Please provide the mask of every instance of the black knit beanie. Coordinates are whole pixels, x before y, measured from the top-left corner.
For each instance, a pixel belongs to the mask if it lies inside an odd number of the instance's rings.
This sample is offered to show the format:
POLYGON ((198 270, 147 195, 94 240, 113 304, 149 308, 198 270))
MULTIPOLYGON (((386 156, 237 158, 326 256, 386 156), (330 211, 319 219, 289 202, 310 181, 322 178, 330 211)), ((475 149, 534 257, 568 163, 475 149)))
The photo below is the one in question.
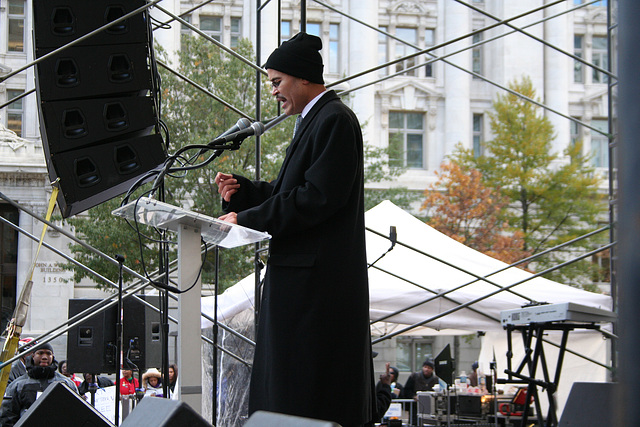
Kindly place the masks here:
POLYGON ((301 32, 283 43, 272 52, 264 66, 265 69, 273 69, 289 75, 301 78, 314 83, 324 84, 323 75, 323 66, 322 57, 319 52, 322 48, 322 43, 321 38, 301 32))

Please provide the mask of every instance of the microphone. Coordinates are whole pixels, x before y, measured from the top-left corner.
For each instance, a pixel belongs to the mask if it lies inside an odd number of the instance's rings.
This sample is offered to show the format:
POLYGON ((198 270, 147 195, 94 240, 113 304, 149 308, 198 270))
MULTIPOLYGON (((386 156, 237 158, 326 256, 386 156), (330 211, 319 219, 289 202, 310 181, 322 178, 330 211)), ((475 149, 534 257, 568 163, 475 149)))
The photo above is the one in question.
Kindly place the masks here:
MULTIPOLYGON (((236 132, 244 129, 250 126, 252 122, 246 118, 240 118, 236 123, 236 124, 221 134, 214 140, 209 143, 209 145, 217 143, 219 139, 226 136, 236 132)), ((202 148, 198 153, 196 157, 204 154, 207 150, 202 148)))
POLYGON ((236 124, 220 135, 219 134, 218 138, 223 137, 236 132, 240 130, 244 129, 250 126, 252 122, 249 119, 245 118, 240 118, 236 123, 236 124))
POLYGON ((397 233, 396 226, 390 226, 390 233, 389 238, 391 242, 391 248, 392 248, 396 245, 397 241, 397 233))
POLYGON ((259 136, 263 134, 265 130, 265 125, 261 122, 254 122, 248 127, 226 135, 222 135, 212 142, 215 143, 225 143, 233 141, 241 141, 252 135, 259 136))

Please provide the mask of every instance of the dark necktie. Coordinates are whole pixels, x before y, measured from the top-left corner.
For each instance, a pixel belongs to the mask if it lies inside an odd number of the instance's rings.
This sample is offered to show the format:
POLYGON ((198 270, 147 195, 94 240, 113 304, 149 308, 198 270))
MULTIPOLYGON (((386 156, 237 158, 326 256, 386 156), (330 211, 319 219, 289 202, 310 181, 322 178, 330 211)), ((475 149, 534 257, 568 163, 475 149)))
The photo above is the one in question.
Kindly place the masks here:
POLYGON ((302 120, 302 116, 300 115, 297 116, 294 126, 293 134, 293 138, 295 138, 297 132, 299 127, 302 120))

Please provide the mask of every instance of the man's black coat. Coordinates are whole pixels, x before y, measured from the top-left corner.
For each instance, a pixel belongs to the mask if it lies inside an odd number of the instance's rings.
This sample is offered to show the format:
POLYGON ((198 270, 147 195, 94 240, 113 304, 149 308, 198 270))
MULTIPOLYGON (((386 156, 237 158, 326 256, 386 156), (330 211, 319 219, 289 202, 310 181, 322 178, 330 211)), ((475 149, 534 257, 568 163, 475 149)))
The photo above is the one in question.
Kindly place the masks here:
POLYGON ((236 175, 241 187, 224 206, 226 212, 238 212, 238 224, 272 234, 270 252, 261 306, 250 392, 250 411, 263 410, 334 421, 344 426, 361 425, 372 420, 374 390, 369 325, 369 300, 364 231, 363 166, 363 142, 357 116, 331 91, 324 95, 304 118, 294 139, 287 149, 284 163, 276 180, 270 183, 251 181, 236 175))

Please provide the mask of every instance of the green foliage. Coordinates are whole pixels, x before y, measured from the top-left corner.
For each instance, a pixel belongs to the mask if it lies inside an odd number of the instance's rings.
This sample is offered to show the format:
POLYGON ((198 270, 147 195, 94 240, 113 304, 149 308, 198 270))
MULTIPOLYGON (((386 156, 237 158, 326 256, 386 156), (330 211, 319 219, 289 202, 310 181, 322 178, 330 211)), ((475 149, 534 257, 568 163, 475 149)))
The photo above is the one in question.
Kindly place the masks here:
MULTIPOLYGON (((364 151, 365 167, 364 180, 366 184, 378 183, 396 178, 406 171, 407 168, 398 163, 393 162, 386 160, 391 158, 392 147, 386 148, 373 147, 365 143, 364 151)), ((409 210, 411 204, 419 199, 421 193, 409 191, 406 187, 393 187, 389 188, 367 188, 365 191, 365 211, 385 200, 390 200, 399 207, 409 210)))
MULTIPOLYGON (((553 127, 547 118, 539 114, 537 106, 513 94, 499 95, 494 103, 494 112, 490 113, 491 123, 494 139, 485 143, 483 148, 486 155, 475 157, 472 150, 458 146, 451 159, 461 165, 479 170, 487 187, 496 189, 509 200, 509 207, 501 213, 512 231, 520 231, 524 237, 525 244, 523 249, 534 254, 582 235, 597 228, 598 216, 604 212, 603 196, 598 191, 599 179, 587 156, 582 155, 582 145, 578 143, 567 148, 562 159, 552 152, 552 142, 555 137, 553 127)), ((552 279, 579 286, 587 286, 593 273, 589 261, 583 261, 548 275, 552 279)), ((556 252, 530 266, 539 271, 562 262, 579 252, 592 248, 598 241, 591 238, 573 246, 568 252, 556 252)), ((525 77, 522 81, 511 84, 511 89, 532 99, 537 97, 530 79, 525 77)))

